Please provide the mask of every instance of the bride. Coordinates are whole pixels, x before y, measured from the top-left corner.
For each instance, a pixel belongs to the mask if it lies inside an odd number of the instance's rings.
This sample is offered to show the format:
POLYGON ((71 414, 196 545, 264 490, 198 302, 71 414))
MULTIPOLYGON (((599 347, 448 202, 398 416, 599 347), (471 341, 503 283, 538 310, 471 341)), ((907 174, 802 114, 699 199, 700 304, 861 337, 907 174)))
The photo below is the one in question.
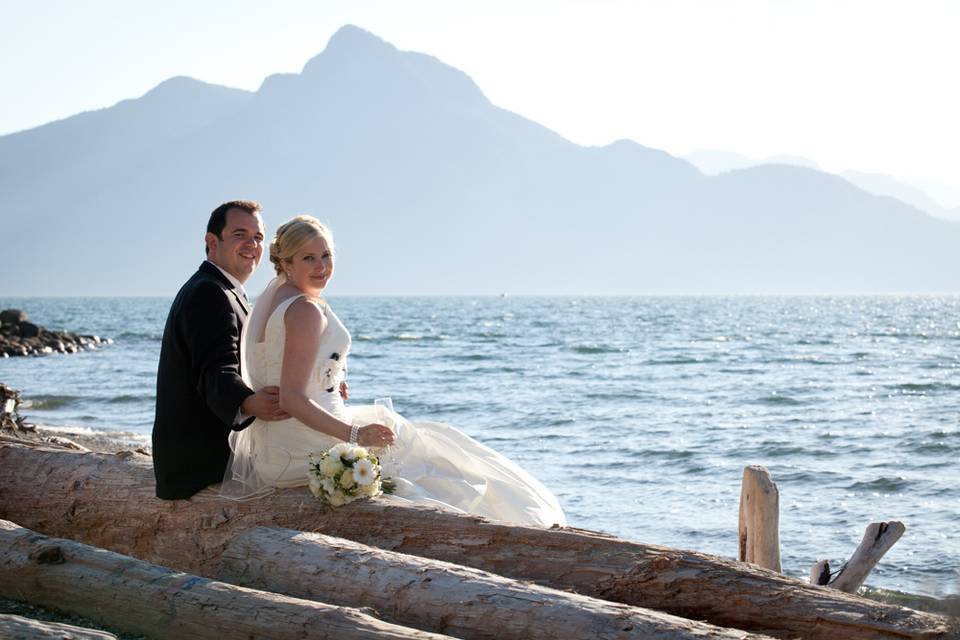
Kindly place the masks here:
POLYGON ((223 485, 223 495, 235 498, 254 497, 278 487, 304 486, 308 481, 308 458, 344 441, 367 447, 388 447, 381 456, 383 475, 395 481, 399 498, 505 521, 544 526, 565 525, 565 517, 555 496, 536 479, 507 458, 448 425, 434 422, 410 422, 383 406, 346 406, 345 365, 351 343, 350 334, 321 295, 334 272, 333 236, 325 226, 312 216, 298 216, 279 227, 268 252, 277 274, 259 298, 245 325, 241 347, 242 372, 253 389, 277 384, 280 390, 280 406, 292 417, 271 423, 257 419, 248 429, 230 434, 232 454, 223 485))

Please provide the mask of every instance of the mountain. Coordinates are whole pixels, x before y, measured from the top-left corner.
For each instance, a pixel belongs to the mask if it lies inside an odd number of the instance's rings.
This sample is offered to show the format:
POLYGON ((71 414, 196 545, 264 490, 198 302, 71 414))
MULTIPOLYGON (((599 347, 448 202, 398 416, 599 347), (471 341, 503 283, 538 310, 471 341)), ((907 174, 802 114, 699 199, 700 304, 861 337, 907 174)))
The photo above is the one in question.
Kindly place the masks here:
POLYGON ((683 156, 703 173, 709 175, 715 175, 730 171, 768 164, 779 164, 803 167, 817 170, 821 169, 817 163, 809 159, 798 156, 784 155, 771 156, 764 159, 757 159, 733 152, 709 149, 694 151, 683 156))
POLYGON ((927 193, 916 186, 900 181, 888 175, 873 173, 866 173, 849 170, 839 174, 852 183, 864 190, 874 194, 890 196, 939 218, 955 220, 960 220, 960 207, 952 211, 944 207, 927 193))
MULTIPOLYGON (((888 175, 848 170, 838 174, 863 190, 872 194, 892 197, 938 218, 960 221, 960 207, 951 210, 943 206, 922 188, 896 179, 888 175)), ((819 170, 819 165, 812 160, 798 156, 780 155, 759 159, 752 158, 739 153, 716 150, 698 150, 682 156, 707 175, 716 175, 729 171, 771 164, 779 164, 796 166, 819 170)))
MULTIPOLYGON (((336 235, 337 271, 331 293, 438 294, 816 291, 936 291, 957 289, 959 225, 936 220, 903 203, 864 192, 842 179, 810 168, 775 164, 705 176, 688 161, 625 139, 599 148, 579 146, 534 122, 493 105, 467 75, 425 54, 402 51, 357 27, 346 26, 297 74, 272 75, 252 94, 181 78, 167 81, 141 98, 0 138, 0 207, 5 231, 3 295, 172 295, 202 259, 202 238, 208 212, 224 200, 246 196, 263 202, 268 234, 292 214, 312 213, 329 223, 336 235)), ((265 261, 248 287, 256 292, 271 274, 265 261)))

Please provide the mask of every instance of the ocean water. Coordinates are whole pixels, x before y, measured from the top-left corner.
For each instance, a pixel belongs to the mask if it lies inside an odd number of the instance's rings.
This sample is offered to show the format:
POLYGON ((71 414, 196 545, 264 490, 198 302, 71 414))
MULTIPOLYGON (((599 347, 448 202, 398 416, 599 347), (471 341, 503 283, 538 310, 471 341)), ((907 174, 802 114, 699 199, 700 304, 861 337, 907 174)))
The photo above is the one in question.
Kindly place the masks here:
MULTIPOLYGON (((348 372, 352 402, 368 402, 387 395, 407 418, 445 420, 516 460, 556 492, 572 525, 643 541, 735 557, 740 480, 745 464, 767 465, 781 493, 781 543, 785 573, 804 578, 817 558, 829 558, 835 569, 853 552, 871 520, 902 520, 908 530, 867 579, 872 586, 938 596, 960 593, 960 537, 954 534, 960 503, 960 296, 809 296, 685 297, 541 297, 331 298, 331 303, 354 337, 348 372)), ((22 412, 35 423, 110 432, 132 441, 149 442, 160 337, 170 298, 0 298, 0 308, 21 307, 40 325, 114 338, 116 344, 75 355, 0 359, 0 381, 23 391, 30 404, 22 412)))

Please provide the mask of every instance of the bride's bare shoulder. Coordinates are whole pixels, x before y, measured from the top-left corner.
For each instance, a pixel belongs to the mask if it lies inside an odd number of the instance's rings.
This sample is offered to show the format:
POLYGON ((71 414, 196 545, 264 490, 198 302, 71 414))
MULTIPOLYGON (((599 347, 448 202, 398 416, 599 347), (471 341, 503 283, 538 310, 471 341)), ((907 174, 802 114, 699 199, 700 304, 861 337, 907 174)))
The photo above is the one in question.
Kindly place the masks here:
POLYGON ((301 296, 289 305, 284 314, 284 321, 288 334, 292 332, 310 333, 314 331, 322 332, 325 328, 327 321, 325 315, 322 301, 305 296, 301 296))

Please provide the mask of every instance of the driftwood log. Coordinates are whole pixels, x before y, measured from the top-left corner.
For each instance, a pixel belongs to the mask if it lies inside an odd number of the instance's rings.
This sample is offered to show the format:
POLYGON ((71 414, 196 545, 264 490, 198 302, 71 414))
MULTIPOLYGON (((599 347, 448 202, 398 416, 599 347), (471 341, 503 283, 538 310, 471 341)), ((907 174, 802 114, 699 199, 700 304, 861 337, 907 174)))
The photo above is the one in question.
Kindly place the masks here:
POLYGON ((226 638, 265 638, 288 639, 317 638, 343 639, 403 638, 436 639, 447 637, 386 623, 356 610, 245 588, 179 572, 69 540, 48 538, 10 522, 0 519, 0 592, 3 596, 86 617, 124 631, 146 635, 151 638, 189 638, 219 640, 226 638))
POLYGON ((752 465, 744 468, 742 480, 739 513, 739 560, 750 563, 778 572, 782 573, 779 536, 779 491, 768 470, 764 466, 752 465))
POLYGON ((659 610, 717 625, 793 638, 947 638, 946 618, 871 601, 719 557, 632 542, 578 529, 544 529, 497 523, 420 506, 400 507, 383 500, 354 503, 337 509, 324 508, 303 489, 280 490, 262 499, 245 502, 225 502, 211 488, 186 501, 160 501, 154 497, 154 481, 150 457, 127 452, 114 455, 76 452, 0 443, 0 515, 50 535, 65 536, 211 578, 229 541, 247 529, 260 525, 318 532, 416 556, 439 559, 598 598, 659 610))
POLYGON ((381 617, 396 623, 446 634, 467 640, 553 640, 560 638, 630 639, 649 638, 677 639, 688 638, 770 638, 693 621, 668 614, 552 589, 451 563, 382 550, 340 538, 292 530, 257 527, 244 532, 233 541, 224 553, 220 576, 225 582, 348 607, 364 604, 375 609, 381 617))
POLYGON ((867 526, 862 541, 839 574, 829 585, 834 588, 848 593, 855 593, 863 584, 867 576, 887 551, 898 541, 905 531, 905 527, 900 521, 876 522, 867 526))
POLYGON ((62 623, 40 621, 16 615, 0 614, 0 638, 14 638, 18 640, 117 640, 116 636, 110 633, 62 623))

